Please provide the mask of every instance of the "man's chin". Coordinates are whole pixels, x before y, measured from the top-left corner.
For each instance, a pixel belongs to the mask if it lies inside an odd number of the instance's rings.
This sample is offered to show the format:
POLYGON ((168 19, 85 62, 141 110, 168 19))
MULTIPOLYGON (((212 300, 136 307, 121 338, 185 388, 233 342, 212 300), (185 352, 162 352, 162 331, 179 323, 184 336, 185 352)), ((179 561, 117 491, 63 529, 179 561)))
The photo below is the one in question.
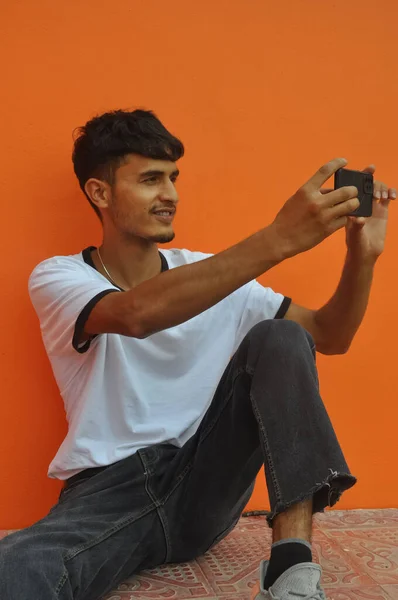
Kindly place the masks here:
POLYGON ((170 227, 169 231, 158 232, 154 233, 144 232, 136 233, 138 232, 124 232, 124 236, 129 240, 140 238, 149 242, 156 244, 166 244, 172 241, 175 237, 175 233, 170 227))
POLYGON ((172 231, 168 233, 159 234, 152 237, 149 239, 152 241, 159 244, 165 244, 170 242, 175 238, 175 234, 174 231, 172 231))

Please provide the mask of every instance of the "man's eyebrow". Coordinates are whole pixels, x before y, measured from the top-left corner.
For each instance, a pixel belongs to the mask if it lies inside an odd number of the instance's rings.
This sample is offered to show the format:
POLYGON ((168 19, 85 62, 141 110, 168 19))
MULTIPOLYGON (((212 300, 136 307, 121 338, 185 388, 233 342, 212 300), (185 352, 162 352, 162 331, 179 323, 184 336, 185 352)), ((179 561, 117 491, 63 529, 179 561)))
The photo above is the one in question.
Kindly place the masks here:
MULTIPOLYGON (((140 173, 140 178, 147 177, 161 176, 165 174, 165 172, 161 170, 150 170, 140 173)), ((172 172, 170 176, 173 176, 178 177, 180 173, 181 172, 177 169, 172 172)))

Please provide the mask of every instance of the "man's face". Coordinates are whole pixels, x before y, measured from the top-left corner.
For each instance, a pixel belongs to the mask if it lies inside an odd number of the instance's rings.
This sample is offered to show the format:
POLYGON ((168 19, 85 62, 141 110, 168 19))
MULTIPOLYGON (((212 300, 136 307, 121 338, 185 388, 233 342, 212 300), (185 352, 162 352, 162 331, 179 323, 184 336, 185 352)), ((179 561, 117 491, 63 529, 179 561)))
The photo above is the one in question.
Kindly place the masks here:
POLYGON ((111 187, 111 196, 108 206, 108 214, 115 228, 126 237, 139 237, 157 243, 166 243, 171 241, 175 235, 172 224, 178 201, 178 196, 175 185, 179 172, 174 162, 165 160, 157 160, 143 157, 135 154, 126 156, 126 163, 119 167, 116 171, 113 185, 111 187))

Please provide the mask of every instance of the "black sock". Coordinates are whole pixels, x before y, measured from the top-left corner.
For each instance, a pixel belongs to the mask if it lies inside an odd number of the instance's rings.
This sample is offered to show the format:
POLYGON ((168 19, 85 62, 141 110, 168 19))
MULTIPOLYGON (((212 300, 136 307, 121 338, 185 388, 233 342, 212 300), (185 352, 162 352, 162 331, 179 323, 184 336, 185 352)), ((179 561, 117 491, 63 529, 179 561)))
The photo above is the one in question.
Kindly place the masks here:
POLYGON ((271 548, 271 555, 264 583, 264 588, 267 589, 273 585, 273 584, 286 570, 295 565, 304 562, 312 562, 312 553, 309 543, 298 539, 286 539, 273 544, 271 548))

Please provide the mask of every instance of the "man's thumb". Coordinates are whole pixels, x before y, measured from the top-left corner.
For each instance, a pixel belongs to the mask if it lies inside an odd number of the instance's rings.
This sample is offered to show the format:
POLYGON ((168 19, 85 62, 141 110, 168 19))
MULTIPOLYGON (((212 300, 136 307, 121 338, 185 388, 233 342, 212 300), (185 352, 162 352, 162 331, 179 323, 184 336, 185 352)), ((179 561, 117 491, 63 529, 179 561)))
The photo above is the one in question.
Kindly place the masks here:
POLYGON ((350 218, 351 226, 358 230, 361 230, 364 226, 366 222, 366 219, 363 217, 352 217, 350 218))

